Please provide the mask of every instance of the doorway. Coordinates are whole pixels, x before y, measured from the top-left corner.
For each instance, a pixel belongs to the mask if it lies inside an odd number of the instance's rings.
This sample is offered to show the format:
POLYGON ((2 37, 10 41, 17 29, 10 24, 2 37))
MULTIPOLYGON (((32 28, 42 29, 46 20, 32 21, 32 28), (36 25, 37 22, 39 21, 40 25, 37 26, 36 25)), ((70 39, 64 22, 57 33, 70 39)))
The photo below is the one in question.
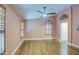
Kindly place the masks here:
POLYGON ((68 40, 68 22, 61 22, 61 26, 60 24, 61 28, 61 37, 60 35, 61 39, 62 40, 68 40))
POLYGON ((61 33, 60 37, 61 39, 60 38, 61 42, 61 54, 63 55, 67 55, 68 53, 68 22, 61 22, 60 25, 60 35, 61 33))

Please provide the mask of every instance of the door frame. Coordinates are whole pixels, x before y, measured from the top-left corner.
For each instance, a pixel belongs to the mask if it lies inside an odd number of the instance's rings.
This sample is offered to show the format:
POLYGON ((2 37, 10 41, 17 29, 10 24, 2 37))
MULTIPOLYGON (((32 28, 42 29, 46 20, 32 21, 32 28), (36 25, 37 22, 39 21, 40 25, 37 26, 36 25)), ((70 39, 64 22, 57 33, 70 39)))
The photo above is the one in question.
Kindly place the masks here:
MULTIPOLYGON (((67 22, 68 24, 68 33, 69 31, 69 26, 68 17, 67 19, 61 20, 59 22, 59 37, 61 40, 61 23, 67 22)), ((69 39, 69 32, 68 34, 68 41, 69 39)))
MULTIPOLYGON (((61 39, 61 23, 67 23, 67 33, 68 31, 68 22, 66 21, 62 22, 60 22, 60 41, 61 39)), ((67 34, 67 41, 68 39, 68 32, 67 34)))

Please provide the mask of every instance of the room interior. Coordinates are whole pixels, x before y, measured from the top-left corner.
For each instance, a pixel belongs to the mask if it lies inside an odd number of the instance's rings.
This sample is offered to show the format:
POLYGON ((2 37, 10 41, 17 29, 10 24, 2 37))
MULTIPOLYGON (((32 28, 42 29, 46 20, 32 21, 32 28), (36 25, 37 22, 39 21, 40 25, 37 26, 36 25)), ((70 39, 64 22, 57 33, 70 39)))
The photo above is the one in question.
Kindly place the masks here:
POLYGON ((79 55, 79 38, 78 40, 79 34, 79 5, 77 4, 72 5, 74 4, 2 4, 4 5, 0 5, 0 54, 3 55, 79 55))

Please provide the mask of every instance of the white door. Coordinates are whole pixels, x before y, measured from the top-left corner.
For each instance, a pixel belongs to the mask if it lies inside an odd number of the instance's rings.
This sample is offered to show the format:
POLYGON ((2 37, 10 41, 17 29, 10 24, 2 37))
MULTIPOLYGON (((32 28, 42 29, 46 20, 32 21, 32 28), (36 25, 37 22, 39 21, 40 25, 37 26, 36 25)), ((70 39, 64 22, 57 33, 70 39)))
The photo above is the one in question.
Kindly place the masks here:
POLYGON ((61 54, 63 55, 67 55, 68 53, 68 43, 67 45, 68 41, 68 22, 62 22, 61 24, 60 22, 61 30, 61 40, 60 38, 61 42, 61 54))

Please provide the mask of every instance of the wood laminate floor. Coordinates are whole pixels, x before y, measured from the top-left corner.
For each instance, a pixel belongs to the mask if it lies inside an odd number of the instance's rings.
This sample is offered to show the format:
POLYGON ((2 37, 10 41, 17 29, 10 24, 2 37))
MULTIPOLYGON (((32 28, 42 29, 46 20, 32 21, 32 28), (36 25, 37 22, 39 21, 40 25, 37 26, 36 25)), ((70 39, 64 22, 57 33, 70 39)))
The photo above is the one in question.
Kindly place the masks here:
MULTIPOLYGON (((54 39, 52 40, 34 40, 24 41, 15 54, 16 55, 61 55, 62 51, 63 51, 61 47, 61 42, 57 41, 59 40, 54 39)), ((68 45, 68 50, 66 52, 70 55, 78 55, 79 53, 79 49, 69 46, 68 45)), ((64 46, 63 48, 65 49, 64 46)), ((65 52, 64 51, 64 53, 65 53, 65 52)))

